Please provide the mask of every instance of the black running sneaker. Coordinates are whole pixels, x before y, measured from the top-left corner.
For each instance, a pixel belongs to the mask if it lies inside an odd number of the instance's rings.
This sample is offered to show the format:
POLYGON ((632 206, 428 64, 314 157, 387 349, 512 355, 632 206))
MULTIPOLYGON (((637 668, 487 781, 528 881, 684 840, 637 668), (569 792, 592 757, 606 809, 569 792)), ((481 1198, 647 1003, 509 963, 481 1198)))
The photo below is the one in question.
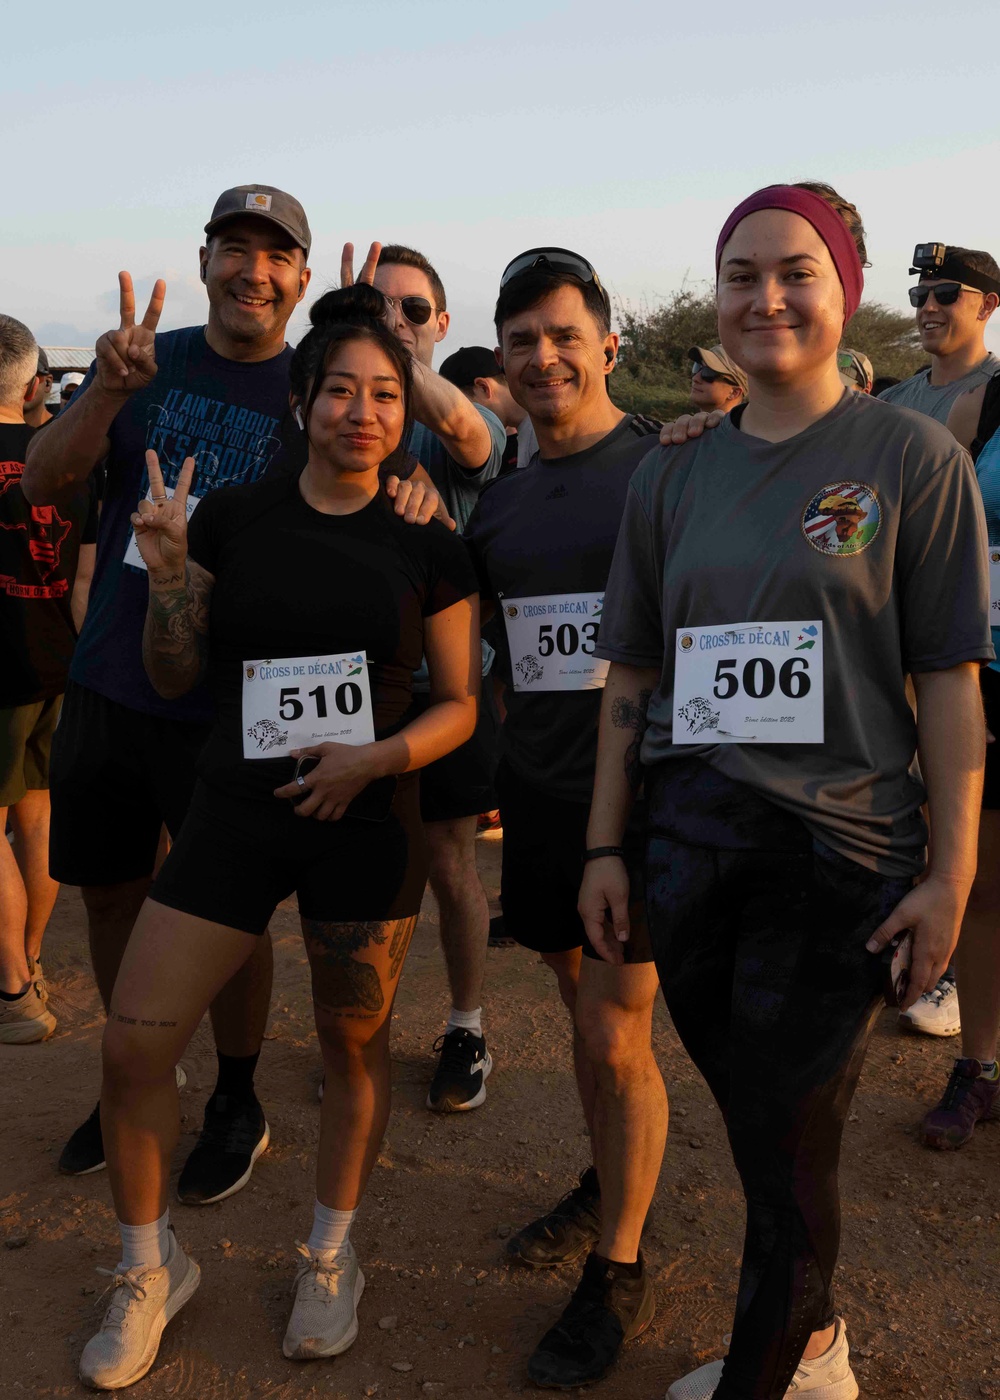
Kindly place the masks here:
POLYGON ((203 1129, 183 1168, 178 1183, 178 1196, 181 1202, 191 1205, 205 1205, 217 1202, 239 1191, 249 1181, 255 1161, 267 1149, 270 1135, 264 1112, 256 1097, 241 1099, 222 1094, 213 1094, 206 1104, 203 1129))
POLYGON ((58 1171, 68 1175, 85 1175, 104 1169, 106 1165, 100 1118, 100 1108, 99 1103, 88 1118, 74 1132, 66 1143, 58 1160, 58 1171))
POLYGON ((428 1108, 438 1112, 453 1112, 469 1110, 479 1107, 486 1099, 486 1080, 494 1066, 484 1038, 464 1029, 456 1028, 439 1037, 432 1048, 440 1054, 439 1063, 432 1080, 426 1102, 428 1108))
POLYGON ((644 1332, 652 1320, 655 1310, 653 1290, 639 1255, 640 1274, 634 1277, 623 1272, 620 1266, 592 1252, 585 1262, 582 1278, 558 1322, 546 1333, 528 1362, 528 1376, 541 1388, 572 1389, 599 1379, 614 1363, 622 1345, 644 1332))
POLYGON ((596 1245, 601 1233, 601 1200, 596 1170, 591 1166, 581 1175, 579 1185, 562 1197, 553 1210, 526 1226, 508 1240, 504 1250, 508 1259, 533 1268, 555 1267, 573 1262, 596 1245))

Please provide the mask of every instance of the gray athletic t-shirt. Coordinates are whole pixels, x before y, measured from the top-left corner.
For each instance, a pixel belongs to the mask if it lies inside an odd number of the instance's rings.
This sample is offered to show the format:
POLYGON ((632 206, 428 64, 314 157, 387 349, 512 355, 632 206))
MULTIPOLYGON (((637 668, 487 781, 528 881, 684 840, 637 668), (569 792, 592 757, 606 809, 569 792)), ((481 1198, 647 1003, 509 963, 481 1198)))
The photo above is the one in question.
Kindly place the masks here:
POLYGON ((615 662, 660 669, 641 752, 646 765, 694 755, 797 815, 815 835, 846 856, 886 875, 914 875, 922 869, 926 832, 920 809, 926 794, 915 765, 916 724, 905 694, 906 675, 992 659, 986 533, 982 502, 970 458, 945 429, 918 414, 847 392, 832 412, 796 437, 775 445, 739 431, 740 410, 697 440, 648 453, 633 478, 607 590, 597 654, 615 662), (675 637, 678 628, 820 619, 823 624, 825 741, 821 744, 672 744, 675 637), (861 529, 852 526, 849 509, 842 539, 830 510, 836 497, 863 506, 861 529))
POLYGON ((944 424, 957 398, 963 393, 979 387, 987 382, 1000 368, 1000 360, 990 352, 981 364, 960 379, 943 386, 933 386, 930 382, 930 368, 922 370, 912 377, 884 390, 878 397, 883 401, 920 412, 944 424))

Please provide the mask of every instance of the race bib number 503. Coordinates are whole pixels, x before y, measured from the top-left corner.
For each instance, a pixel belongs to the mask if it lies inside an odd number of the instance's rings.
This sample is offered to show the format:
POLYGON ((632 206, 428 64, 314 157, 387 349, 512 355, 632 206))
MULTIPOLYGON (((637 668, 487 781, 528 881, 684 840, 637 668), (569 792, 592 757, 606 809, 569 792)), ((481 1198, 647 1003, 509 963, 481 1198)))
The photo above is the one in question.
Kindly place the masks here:
POLYGON ((673 739, 674 744, 761 743, 822 743, 824 739, 823 626, 821 621, 745 623, 716 627, 681 628, 677 630, 675 648, 673 739))
POLYGON ((546 691, 578 691, 603 688, 610 663, 594 656, 605 596, 602 592, 501 599, 501 604, 509 649, 514 690, 520 693, 534 693, 546 691))
POLYGON ((374 742, 373 711, 366 653, 244 662, 242 699, 243 755, 246 760, 286 756, 293 749, 329 742, 356 745, 374 742))

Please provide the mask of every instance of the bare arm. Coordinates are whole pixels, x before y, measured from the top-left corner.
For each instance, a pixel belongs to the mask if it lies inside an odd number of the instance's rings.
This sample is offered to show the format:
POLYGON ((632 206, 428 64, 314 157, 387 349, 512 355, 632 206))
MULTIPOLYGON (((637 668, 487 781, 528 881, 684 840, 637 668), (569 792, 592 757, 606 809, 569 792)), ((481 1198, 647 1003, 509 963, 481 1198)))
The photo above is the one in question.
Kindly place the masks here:
POLYGON ((97 343, 95 377, 84 392, 77 391, 67 408, 43 432, 35 435, 28 446, 22 484, 25 497, 33 505, 51 504, 68 488, 85 480, 109 450, 109 431, 114 420, 132 393, 147 386, 155 378, 154 338, 165 295, 165 284, 159 280, 154 286, 143 321, 136 326, 133 288, 129 273, 120 273, 120 327, 103 335, 97 343))
POLYGON ((167 699, 174 699, 187 693, 203 679, 207 665, 209 606, 215 577, 189 557, 182 567, 149 572, 149 598, 143 636, 143 662, 150 680, 159 695, 167 699))
POLYGON ((95 566, 96 554, 96 543, 80 545, 77 569, 72 591, 70 605, 73 622, 78 634, 82 629, 89 599, 89 594, 95 566))
POLYGON ((924 992, 932 990, 950 959, 958 940, 964 911, 976 870, 978 831, 985 757, 985 729, 980 691, 978 663, 967 663, 944 670, 914 674, 913 680, 917 699, 918 750, 922 774, 927 788, 930 831, 929 861, 926 878, 905 897, 866 945, 873 952, 877 952, 899 933, 909 929, 914 937, 910 983, 904 1007, 912 1005, 924 992))
POLYGON ((985 394, 986 386, 982 385, 960 395, 951 408, 946 425, 962 446, 969 450, 976 435, 985 394))
POLYGON ((482 416, 468 398, 455 386, 425 366, 414 361, 414 417, 440 437, 449 453, 460 466, 470 471, 480 471, 489 460, 493 449, 492 436, 482 416))
MULTIPOLYGON (((481 672, 478 599, 474 595, 425 619, 424 646, 430 677, 431 703, 428 709, 392 737, 357 746, 329 743, 294 751, 292 756, 309 755, 320 757, 320 763, 304 778, 309 794, 296 805, 296 814, 321 820, 338 820, 356 795, 371 782, 382 777, 414 771, 447 754, 470 738, 475 728, 481 672)), ((301 788, 293 782, 275 790, 276 798, 300 799, 301 788)))
MULTIPOLYGON (((601 709, 595 782, 586 840, 588 849, 621 844, 641 777, 639 751, 647 723, 646 717, 649 700, 659 681, 659 670, 612 663, 606 680, 601 709)), ((622 858, 609 856, 586 862, 578 907, 591 944, 604 960, 618 964, 624 961, 620 945, 629 935, 629 878, 622 858), (610 912, 614 938, 607 937, 605 921, 610 912)))

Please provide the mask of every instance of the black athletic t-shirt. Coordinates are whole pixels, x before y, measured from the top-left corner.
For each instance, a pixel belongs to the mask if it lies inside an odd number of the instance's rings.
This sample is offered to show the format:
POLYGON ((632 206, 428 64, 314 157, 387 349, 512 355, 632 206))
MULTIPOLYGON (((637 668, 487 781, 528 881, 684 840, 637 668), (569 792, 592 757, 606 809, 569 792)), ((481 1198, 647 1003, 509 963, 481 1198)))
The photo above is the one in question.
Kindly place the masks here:
POLYGON ((92 544, 97 539, 97 497, 92 484, 83 484, 55 505, 31 506, 24 496, 21 483, 27 446, 35 430, 25 424, 0 424, 0 707, 6 708, 36 703, 57 696, 65 690, 67 674, 77 635, 70 608, 81 544, 92 544))
MULTIPOLYGON (((536 454, 527 469, 503 476, 485 489, 463 535, 478 574, 482 596, 494 599, 577 593, 600 593, 605 589, 632 473, 653 444, 661 424, 639 415, 628 415, 604 439, 585 451, 549 461, 536 454)), ((514 690, 506 632, 501 619, 497 668, 506 685, 507 718, 501 730, 501 750, 521 779, 561 798, 589 803, 593 787, 601 690, 520 693, 514 690)))
POLYGON ((215 576, 210 612, 208 687, 217 710, 215 724, 198 766, 206 782, 237 795, 272 800, 273 788, 290 781, 295 764, 289 759, 243 759, 242 690, 245 661, 331 655, 363 650, 367 653, 376 739, 400 729, 411 701, 411 679, 423 656, 424 620, 478 591, 464 544, 437 521, 420 527, 403 523, 381 493, 360 511, 344 516, 325 515, 309 506, 300 494, 298 478, 280 477, 207 495, 190 520, 189 555, 215 576))

